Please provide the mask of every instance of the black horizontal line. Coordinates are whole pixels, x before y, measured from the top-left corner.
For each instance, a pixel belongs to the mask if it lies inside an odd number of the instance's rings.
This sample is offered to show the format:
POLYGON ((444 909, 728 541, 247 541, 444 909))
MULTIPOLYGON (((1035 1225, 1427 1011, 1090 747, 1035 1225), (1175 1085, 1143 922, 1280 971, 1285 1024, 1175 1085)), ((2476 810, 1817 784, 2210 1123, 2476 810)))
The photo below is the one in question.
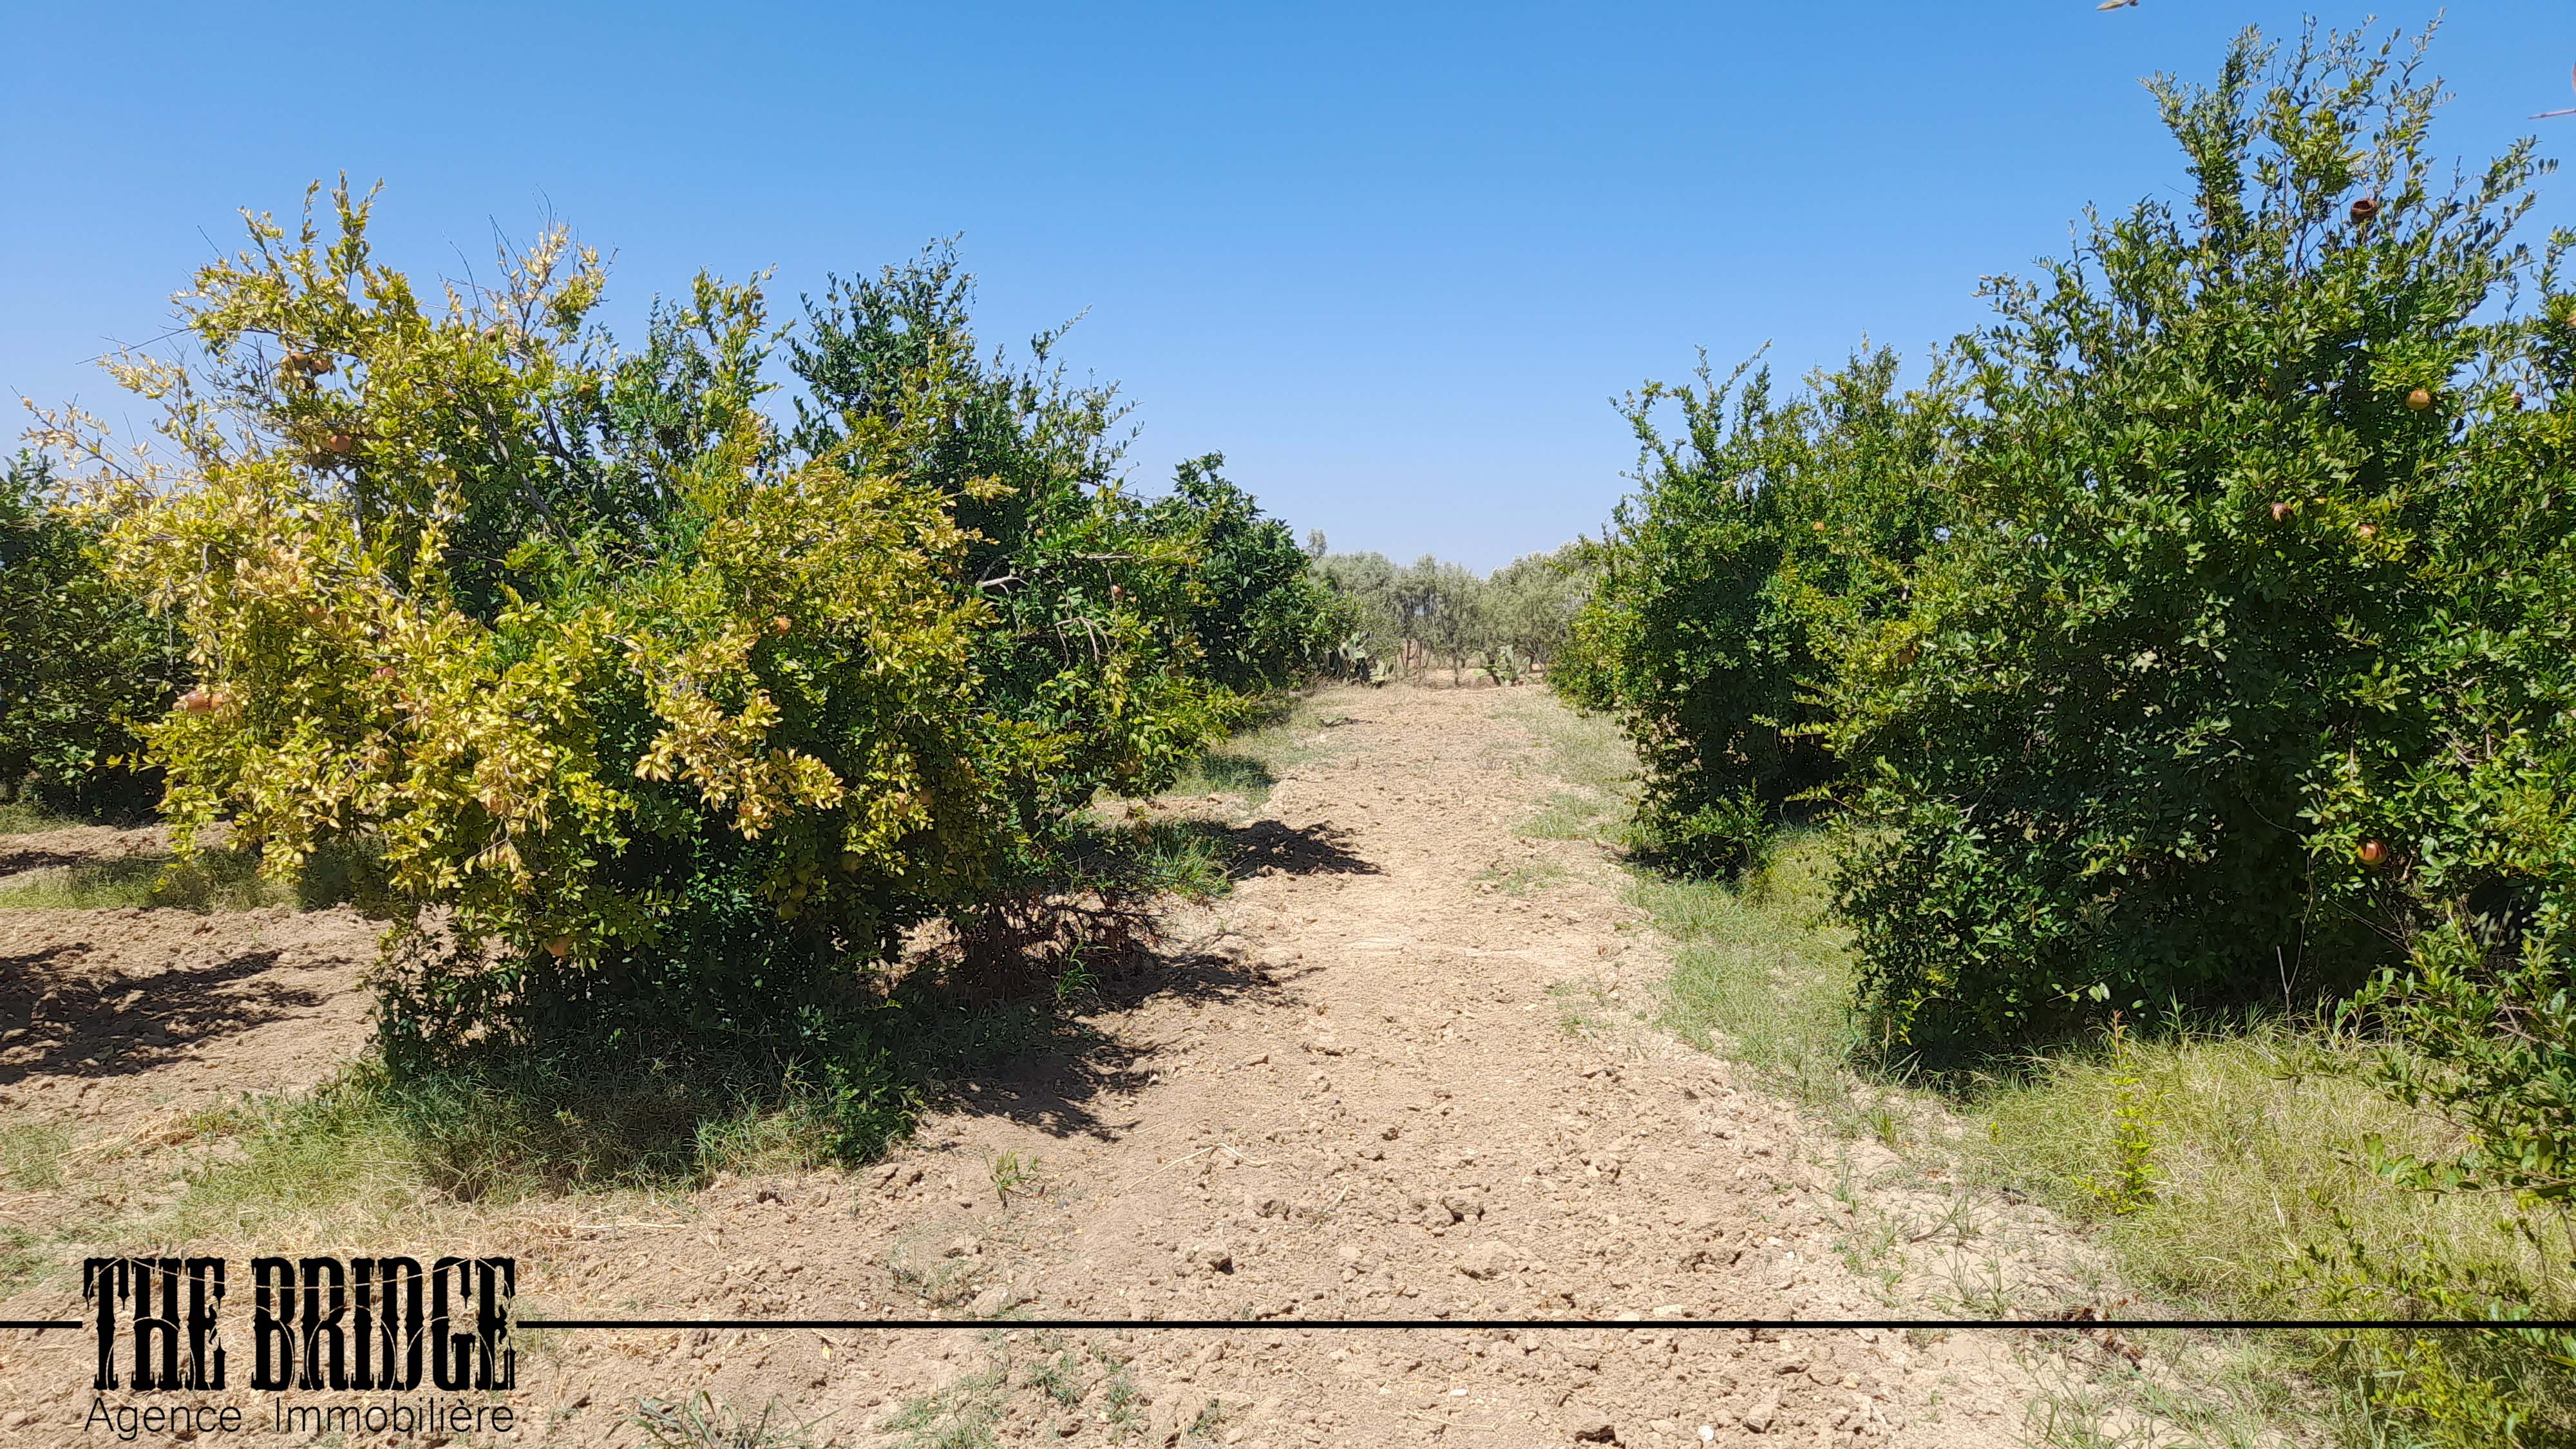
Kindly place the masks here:
POLYGON ((526 1329, 578 1330, 761 1329, 792 1330, 939 1330, 975 1327, 1080 1331, 1110 1329, 1260 1330, 1299 1329, 1364 1330, 1489 1329, 1688 1329, 1814 1331, 1822 1330, 2093 1329, 2318 1330, 2383 1328, 2576 1331, 2576 1320, 2121 1319, 2100 1320, 1812 1319, 1421 1319, 1387 1320, 1331 1319, 930 1319, 518 1319, 513 1326, 526 1329))
MULTIPOLYGON (((1224 1319, 519 1319, 514 1327, 557 1331, 709 1329, 740 1330, 937 1330, 973 1327, 1057 1330, 1274 1330, 1284 1328, 1345 1330, 1538 1329, 1692 1329, 1792 1331, 2014 1329, 2076 1330, 2100 1328, 2230 1330, 2349 1330, 2383 1328, 2576 1332, 2576 1320, 2136 1319, 2081 1320, 1837 1319, 1415 1319, 1393 1320, 1312 1319, 1246 1320, 1224 1319)), ((0 1330, 83 1329, 85 1320, 0 1320, 0 1330)))

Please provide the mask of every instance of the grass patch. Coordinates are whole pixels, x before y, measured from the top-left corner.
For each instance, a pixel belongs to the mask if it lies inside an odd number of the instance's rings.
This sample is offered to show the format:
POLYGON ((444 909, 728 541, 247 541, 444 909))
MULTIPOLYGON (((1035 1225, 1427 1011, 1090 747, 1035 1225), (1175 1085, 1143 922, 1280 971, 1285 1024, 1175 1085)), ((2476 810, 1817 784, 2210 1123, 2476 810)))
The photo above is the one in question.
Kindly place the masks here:
POLYGON ((0 800, 0 835, 24 834, 70 827, 93 823, 47 810, 30 799, 0 800))
POLYGON ((1581 1038, 1606 1029, 1612 1024, 1612 999, 1608 991, 1596 980, 1570 980, 1551 983, 1546 989, 1547 995, 1555 1003, 1558 1029, 1569 1037, 1581 1038))
POLYGON ((1238 729, 1197 756, 1166 793, 1167 798, 1226 794, 1240 797, 1247 812, 1265 805, 1278 780, 1295 767, 1312 762, 1330 750, 1324 727, 1325 712, 1312 692, 1274 695, 1262 701, 1238 729))
POLYGON ((1517 692, 1494 713, 1531 731, 1548 751, 1548 769, 1566 786, 1553 794, 1537 815, 1523 826, 1523 833, 1536 838, 1621 844, 1638 794, 1633 752, 1607 716, 1579 714, 1547 694, 1517 692))
POLYGON ((13 1296, 33 1282, 49 1264, 36 1235, 24 1229, 9 1225, 0 1225, 0 1297, 13 1296))
POLYGON ((353 853, 317 852, 298 881, 287 883, 261 876, 255 852, 215 849, 182 860, 169 856, 134 856, 26 871, 0 890, 0 909, 51 909, 94 910, 136 908, 179 909, 201 914, 252 910, 282 905, 305 911, 368 898, 366 868, 353 853))
POLYGON ((297 902, 296 888, 258 876, 256 856, 228 851, 208 851, 184 862, 166 857, 127 857, 30 871, 0 891, 0 909, 69 909, 172 908, 204 913, 247 910, 297 902))
POLYGON ((1586 791, 1558 791, 1523 828, 1523 833, 1544 840, 1587 840, 1605 844, 1613 842, 1627 813, 1620 803, 1586 791))
POLYGON ((895 1442, 907 1449, 1000 1449, 996 1432, 1007 1390, 1007 1367, 988 1366, 976 1372, 960 1375, 933 1391, 909 1399, 879 1425, 883 1432, 897 1437, 895 1442))
MULTIPOLYGON (((1089 1346, 1071 1344, 1056 1334, 1035 1334, 1021 1340, 997 1331, 980 1335, 986 1359, 980 1367, 928 1393, 909 1399, 878 1426, 904 1449, 998 1449, 1008 1431, 1013 1443, 1033 1438, 1037 1425, 1053 1422, 1058 1430, 1049 1441, 1073 1436, 1075 1423, 1101 1427, 1112 1440, 1130 1438, 1141 1426, 1141 1398, 1125 1361, 1089 1346)), ((1182 1435, 1182 1444, 1209 1444, 1219 1421, 1213 1399, 1182 1435)))
POLYGON ((1123 819, 1096 809, 1077 821, 1072 873, 1077 881, 1112 884, 1124 890, 1172 896, 1200 903, 1231 892, 1229 830, 1220 822, 1202 818, 1132 813, 1123 819))
POLYGON ((1525 898, 1545 890, 1566 879, 1569 873, 1560 863, 1544 860, 1531 860, 1507 866, 1497 864, 1479 873, 1473 880, 1483 889, 1519 898, 1525 898))
POLYGON ((1265 803, 1278 778, 1263 760, 1236 748, 1220 746, 1197 758, 1174 787, 1174 794, 1234 793, 1243 796, 1249 808, 1265 803))
POLYGON ((0 1126, 0 1184, 14 1191, 40 1191, 60 1187, 64 1180, 61 1158, 71 1145, 71 1135, 65 1128, 49 1123, 22 1123, 0 1126))
POLYGON ((1628 895, 1672 944, 1673 969, 1663 986, 1664 1008, 1656 1024, 1704 1050, 1714 1050, 1753 1067, 1767 1084, 1809 1107, 1850 1110, 1849 1076, 1860 1050, 1849 1005, 1857 973, 1845 933, 1824 920, 1825 884, 1831 867, 1827 841, 1818 833, 1802 832, 1784 840, 1768 866, 1732 883, 1635 873, 1628 895))
POLYGON ((1580 713, 1544 691, 1517 692, 1496 708, 1496 716, 1527 727, 1549 750, 1549 767, 1557 777, 1575 788, 1632 801, 1636 793, 1637 770, 1633 751, 1609 715, 1580 713))
POLYGON ((767 1103, 710 1089, 688 1072, 646 1069, 622 1080, 582 1080, 535 1063, 514 1072, 453 1070, 402 1076, 370 1062, 309 1093, 231 1108, 238 1152, 190 1173, 185 1194, 167 1210, 163 1226, 175 1239, 252 1239, 296 1222, 323 1236, 388 1228, 443 1204, 500 1203, 586 1192, 675 1190, 697 1187, 728 1167, 807 1165, 819 1159, 822 1129, 792 1103, 767 1103))
MULTIPOLYGON (((2565 1214, 2515 1213, 2510 1203, 2479 1194, 2430 1195, 2394 1188, 2367 1167, 2368 1142, 2437 1159, 2459 1150, 2456 1128, 2387 1099, 2365 1075, 2380 1046, 2327 1030, 2275 1020, 2177 1030, 2114 1050, 2059 1053, 1981 1092, 1967 1156, 1986 1180, 2016 1186, 2095 1227, 2130 1281, 2197 1311, 2228 1315, 2388 1319, 2481 1317, 2519 1312, 2544 1321, 2576 1318, 2576 1273, 2565 1214), (2134 1161, 2146 1185, 2142 1193, 2116 1191, 2134 1161)), ((2429 1429, 2424 1413, 2474 1413, 2478 1402, 2519 1404, 2537 1426, 2576 1427, 2576 1365, 2550 1362, 2569 1347, 2497 1334, 2384 1332, 2357 1335, 2301 1333, 2276 1347, 2284 1356, 2323 1366, 2347 1388, 2339 1409, 2348 1443, 2406 1442, 2429 1429), (2349 1392, 2363 1376, 2393 1390, 2377 1395, 2349 1392)), ((2478 1437, 2433 1433, 2424 1442, 2478 1442, 2478 1437)))

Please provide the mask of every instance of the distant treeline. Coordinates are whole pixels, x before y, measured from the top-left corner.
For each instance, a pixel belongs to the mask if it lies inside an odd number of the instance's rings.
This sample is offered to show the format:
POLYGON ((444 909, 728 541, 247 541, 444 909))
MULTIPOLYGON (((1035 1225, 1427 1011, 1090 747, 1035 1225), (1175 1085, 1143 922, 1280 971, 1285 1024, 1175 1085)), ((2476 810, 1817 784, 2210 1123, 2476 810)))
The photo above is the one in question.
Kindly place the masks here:
POLYGON ((1329 552, 1322 532, 1308 534, 1307 552, 1325 583, 1349 604, 1353 630, 1329 665, 1345 676, 1370 681, 1415 678, 1434 668, 1447 668, 1452 685, 1462 682, 1471 665, 1498 684, 1518 683, 1526 673, 1543 670, 1565 642, 1572 618, 1588 598, 1598 571, 1597 546, 1582 540, 1520 558, 1486 576, 1427 554, 1409 565, 1397 565, 1378 552, 1329 552))

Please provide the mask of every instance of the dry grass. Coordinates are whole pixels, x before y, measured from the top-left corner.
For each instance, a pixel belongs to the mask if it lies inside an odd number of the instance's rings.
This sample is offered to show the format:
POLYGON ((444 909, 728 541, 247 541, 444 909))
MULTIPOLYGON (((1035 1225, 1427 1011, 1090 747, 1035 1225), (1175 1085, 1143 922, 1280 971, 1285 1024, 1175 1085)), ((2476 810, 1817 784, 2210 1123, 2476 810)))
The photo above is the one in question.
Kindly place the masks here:
POLYGON ((26 1122, 0 1126, 0 1186, 13 1191, 40 1191, 59 1187, 64 1179, 62 1160, 72 1142, 70 1132, 59 1124, 26 1122))
POLYGON ((0 890, 0 909, 100 910, 130 908, 172 908, 207 913, 299 904, 305 894, 297 887, 259 876, 257 857, 230 851, 208 851, 184 862, 165 856, 136 856, 24 872, 0 890))
MULTIPOLYGON (((1072 1437, 1084 1426, 1096 1427, 1116 1442, 1130 1442, 1143 1427, 1143 1400, 1124 1359, 1047 1333, 1023 1338, 989 1331, 981 1335, 985 1362, 933 1391, 908 1400, 877 1427, 902 1449, 997 1449, 1003 1442, 1020 1442, 1039 1425, 1052 1422, 1056 1432, 1044 1436, 1050 1442, 1072 1437)), ((1215 1444, 1225 1414, 1216 1400, 1208 1400, 1180 1430, 1177 1441, 1186 1449, 1215 1444)))
POLYGON ((2348 1037, 2274 1021, 2227 1031, 2189 1031, 2139 1042, 2130 1051, 2129 1088, 2103 1055, 2061 1055, 2035 1065, 2030 1077, 1997 1084, 1978 1105, 1988 1129, 1973 1151, 1986 1173, 2095 1221, 2133 1275, 2176 1298, 2219 1311, 2257 1303, 2309 1312, 2323 1307, 2296 1269, 2303 1245, 2341 1243, 2347 1234, 2382 1254, 2423 1243, 2459 1267, 2503 1267, 2525 1285, 2542 1316, 2576 1317, 2563 1257, 2569 1244, 2555 1221, 2537 1243, 2516 1231, 2496 1200, 2475 1195, 2434 1196, 2397 1190, 2368 1169, 2364 1145, 2377 1137, 2399 1152, 2439 1156, 2458 1149, 2458 1134, 2439 1119, 2388 1100, 2363 1075, 2377 1049, 2348 1037), (2111 1117, 2123 1095, 2149 1103, 2150 1200, 2125 1212, 2113 1211, 2089 1185, 2113 1151, 2111 1117))
POLYGON ((774 1400, 755 1412, 701 1391, 682 1400, 666 1401, 649 1397, 639 1398, 632 1422, 656 1449, 808 1449, 816 1443, 813 1432, 823 1420, 799 1423, 774 1400))
POLYGON ((1230 796, 1239 801, 1234 813, 1245 814, 1261 808, 1283 773, 1329 754, 1331 746, 1326 718, 1339 718, 1339 711, 1327 711, 1311 692, 1276 696, 1262 703, 1243 727, 1203 752, 1180 776, 1166 798, 1230 796))
POLYGON ((1496 717, 1514 722, 1531 731, 1548 751, 1546 768, 1566 787, 1554 793, 1540 812, 1521 828, 1525 835, 1550 840, 1587 840, 1606 845, 1619 843, 1637 798, 1634 755, 1613 724, 1604 717, 1578 714, 1541 690, 1511 690, 1495 709, 1496 717))

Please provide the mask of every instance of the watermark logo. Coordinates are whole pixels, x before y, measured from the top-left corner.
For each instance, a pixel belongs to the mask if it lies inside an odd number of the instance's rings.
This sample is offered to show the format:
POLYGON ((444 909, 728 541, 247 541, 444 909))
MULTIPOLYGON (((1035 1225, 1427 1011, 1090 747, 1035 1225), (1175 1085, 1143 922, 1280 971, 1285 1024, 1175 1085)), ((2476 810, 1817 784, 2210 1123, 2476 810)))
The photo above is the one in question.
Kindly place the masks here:
MULTIPOLYGON (((515 1388, 515 1350, 509 1346, 510 1304, 517 1288, 513 1258, 438 1256, 427 1265, 410 1256, 263 1258, 249 1260, 251 1390, 410 1391, 427 1382, 443 1392, 515 1388)), ((223 1391, 233 1360, 222 1337, 223 1305, 234 1281, 225 1259, 215 1257, 89 1258, 83 1267, 83 1293, 97 1348, 94 1391, 223 1391)))
POLYGON ((257 1430, 290 1435, 511 1433, 518 1425, 512 1406, 463 1396, 515 1389, 516 1351, 510 1344, 517 1269, 511 1257, 340 1256, 252 1257, 245 1274, 221 1256, 134 1256, 86 1259, 82 1272, 83 1326, 95 1336, 93 1395, 84 1430, 130 1442, 145 1434, 195 1436, 257 1430), (247 1390, 271 1395, 263 1411, 205 1398, 228 1390, 247 1359, 247 1390), (366 1401, 290 1402, 298 1393, 380 1393, 366 1401))

